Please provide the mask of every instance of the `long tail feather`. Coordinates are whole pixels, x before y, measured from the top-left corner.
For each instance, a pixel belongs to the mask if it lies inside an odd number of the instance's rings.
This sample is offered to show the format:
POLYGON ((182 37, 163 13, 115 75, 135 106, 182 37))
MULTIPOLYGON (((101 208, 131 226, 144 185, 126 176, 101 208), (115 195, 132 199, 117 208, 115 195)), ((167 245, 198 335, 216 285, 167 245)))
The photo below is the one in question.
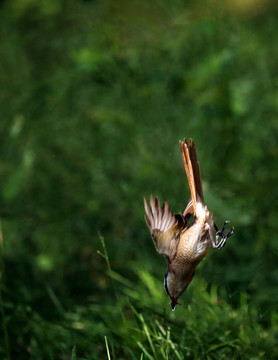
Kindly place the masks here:
POLYGON ((179 141, 183 160, 186 173, 189 185, 191 196, 192 205, 193 209, 194 215, 196 215, 196 205, 197 197, 194 173, 191 160, 189 151, 189 147, 186 139, 183 140, 185 141, 179 141))
POLYGON ((202 184, 200 168, 199 162, 197 158, 197 154, 195 145, 193 139, 190 139, 189 144, 189 152, 193 170, 195 183, 196 191, 196 192, 202 201, 204 201, 202 184))

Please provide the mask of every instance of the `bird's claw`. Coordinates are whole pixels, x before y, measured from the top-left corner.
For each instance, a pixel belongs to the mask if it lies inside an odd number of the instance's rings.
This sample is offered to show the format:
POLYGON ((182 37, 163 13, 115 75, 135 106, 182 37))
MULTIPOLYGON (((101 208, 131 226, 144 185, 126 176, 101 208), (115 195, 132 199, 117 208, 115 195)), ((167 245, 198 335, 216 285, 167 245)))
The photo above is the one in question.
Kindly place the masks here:
POLYGON ((216 237, 214 241, 212 241, 212 245, 215 249, 219 249, 223 247, 226 243, 227 239, 234 234, 234 225, 232 228, 227 234, 224 233, 226 226, 229 221, 225 221, 221 230, 219 230, 215 223, 214 225, 216 232, 216 237), (222 240, 218 241, 218 240, 220 236, 222 240))

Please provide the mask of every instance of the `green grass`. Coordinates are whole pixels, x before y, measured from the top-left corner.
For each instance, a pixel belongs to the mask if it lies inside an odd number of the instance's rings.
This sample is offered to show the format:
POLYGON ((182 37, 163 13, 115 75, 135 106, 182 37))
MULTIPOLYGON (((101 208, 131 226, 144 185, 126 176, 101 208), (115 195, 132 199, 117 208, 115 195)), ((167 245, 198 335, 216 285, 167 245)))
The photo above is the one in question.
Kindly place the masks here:
MULTIPOLYGON (((163 290, 162 277, 158 280, 146 265, 131 267, 127 278, 113 271, 106 250, 104 239, 100 237, 103 249, 101 254, 105 259, 107 269, 104 274, 105 284, 98 292, 69 307, 62 305, 63 299, 59 299, 51 287, 45 288, 45 295, 48 299, 47 313, 54 315, 49 319, 41 315, 41 311, 19 301, 5 301, 9 296, 8 283, 4 284, 3 298, 5 305, 1 302, 2 317, 1 324, 7 338, 0 347, 2 359, 21 358, 42 359, 142 359, 156 360, 165 359, 275 359, 278 355, 275 337, 278 329, 278 317, 273 315, 268 323, 256 308, 250 305, 245 294, 241 294, 241 302, 238 308, 232 307, 227 300, 228 296, 223 290, 212 287, 208 291, 206 282, 197 275, 187 291, 181 299, 182 305, 173 312, 168 304, 169 300, 163 290)), ((26 283, 26 291, 30 291, 26 283)))

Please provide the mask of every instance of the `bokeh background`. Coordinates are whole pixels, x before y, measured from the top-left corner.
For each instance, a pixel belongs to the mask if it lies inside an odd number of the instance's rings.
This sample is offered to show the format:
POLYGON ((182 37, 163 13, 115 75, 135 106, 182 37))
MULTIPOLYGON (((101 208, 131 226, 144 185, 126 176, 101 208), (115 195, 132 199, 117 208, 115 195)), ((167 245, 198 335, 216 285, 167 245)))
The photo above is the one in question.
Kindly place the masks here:
POLYGON ((0 5, 0 149, 1 285, 1 331, 0 356, 5 359, 278 359, 278 318, 277 306, 278 290, 278 160, 278 7, 276 1, 266 0, 149 1, 103 0, 1 0, 0 5), (221 251, 212 250, 196 271, 195 279, 181 299, 182 305, 172 312, 162 285, 166 263, 156 252, 144 221, 143 196, 158 195, 162 201, 168 201, 174 212, 182 212, 190 196, 177 141, 184 137, 195 139, 203 178, 205 199, 219 227, 228 218, 237 231, 221 251))

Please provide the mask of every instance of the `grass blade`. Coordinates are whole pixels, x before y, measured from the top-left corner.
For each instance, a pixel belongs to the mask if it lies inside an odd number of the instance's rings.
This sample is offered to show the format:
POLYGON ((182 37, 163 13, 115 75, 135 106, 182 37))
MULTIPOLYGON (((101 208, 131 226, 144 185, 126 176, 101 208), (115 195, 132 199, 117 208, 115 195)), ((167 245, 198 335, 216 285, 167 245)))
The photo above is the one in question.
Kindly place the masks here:
POLYGON ((111 360, 109 346, 108 341, 106 335, 105 338, 105 342, 106 348, 108 359, 109 360, 111 360))

